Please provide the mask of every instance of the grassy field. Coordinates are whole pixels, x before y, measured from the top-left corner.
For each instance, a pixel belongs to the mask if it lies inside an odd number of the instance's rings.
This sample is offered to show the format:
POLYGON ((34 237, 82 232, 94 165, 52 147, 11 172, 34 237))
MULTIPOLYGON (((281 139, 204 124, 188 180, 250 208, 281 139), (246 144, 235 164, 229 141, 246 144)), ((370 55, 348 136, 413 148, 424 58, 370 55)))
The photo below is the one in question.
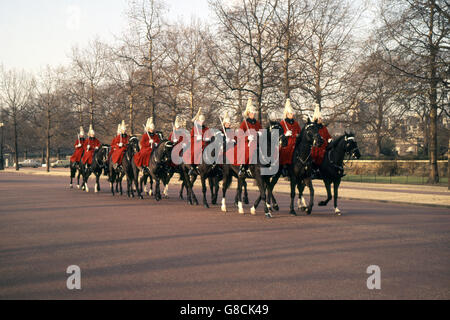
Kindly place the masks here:
MULTIPOLYGON (((396 184, 426 184, 428 177, 414 176, 392 176, 358 175, 347 175, 341 180, 346 181, 358 182, 373 183, 383 183, 387 184, 391 183, 396 184)), ((440 185, 446 186, 448 183, 448 178, 444 177, 440 177, 440 185)))

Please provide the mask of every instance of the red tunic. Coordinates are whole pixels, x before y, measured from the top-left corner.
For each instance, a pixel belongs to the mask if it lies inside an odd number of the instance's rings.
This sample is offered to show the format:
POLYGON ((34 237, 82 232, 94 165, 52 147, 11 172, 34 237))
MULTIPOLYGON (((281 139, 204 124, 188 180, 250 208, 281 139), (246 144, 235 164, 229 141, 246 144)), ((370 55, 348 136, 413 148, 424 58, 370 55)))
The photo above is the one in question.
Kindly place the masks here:
MULTIPOLYGON (((180 143, 182 143, 184 139, 184 136, 182 135, 178 135, 178 134, 176 135, 177 141, 174 145, 174 147, 180 143)), ((170 141, 174 142, 175 138, 173 132, 174 131, 172 131, 169 136, 169 141, 170 141)), ((176 166, 175 163, 171 162, 170 165, 170 166, 174 167, 176 166)), ((181 152, 180 150, 180 154, 181 156, 181 152)))
POLYGON ((122 162, 123 156, 127 148, 128 140, 129 139, 128 136, 122 136, 122 138, 119 137, 117 144, 116 142, 115 148, 111 156, 111 161, 114 163, 121 164, 122 162), (119 146, 119 143, 122 142, 122 147, 119 146))
POLYGON ((200 142, 197 142, 197 134, 200 134, 200 128, 196 128, 195 125, 194 126, 191 130, 191 163, 194 164, 200 164, 202 161, 202 157, 203 151, 206 146, 209 143, 204 139, 211 139, 211 137, 205 133, 210 129, 208 127, 204 126, 202 126, 201 133, 202 138, 201 147, 201 152, 195 152, 195 144, 193 143, 200 144, 200 142))
POLYGON ((286 146, 285 147, 281 147, 280 152, 280 165, 289 164, 291 164, 297 136, 301 133, 301 129, 297 121, 295 121, 291 124, 289 123, 287 119, 286 119, 281 122, 281 124, 284 130, 284 135, 289 129, 292 133, 292 135, 288 138, 288 142, 286 146))
POLYGON ((323 161, 326 150, 328 144, 328 140, 332 138, 327 129, 326 126, 322 125, 319 130, 319 133, 323 140, 322 146, 318 147, 312 147, 311 151, 311 155, 313 160, 315 164, 320 166, 323 161))
POLYGON ((134 161, 137 167, 148 166, 149 164, 151 153, 153 149, 153 148, 160 144, 160 140, 159 135, 155 133, 147 133, 147 132, 142 135, 140 143, 141 147, 140 151, 134 155, 134 161))
POLYGON ((113 139, 110 146, 109 158, 111 158, 111 156, 114 150, 116 149, 117 145, 120 141, 120 135, 116 135, 113 139))
POLYGON ((74 145, 75 150, 73 154, 70 159, 70 162, 77 162, 81 161, 81 159, 86 148, 86 140, 83 138, 79 139, 77 139, 74 145), (81 144, 80 148, 79 146, 78 148, 78 144, 81 144))
MULTIPOLYGON (((254 138, 253 142, 249 143, 248 137, 245 137, 245 148, 244 150, 238 150, 238 153, 242 153, 245 150, 245 164, 249 164, 252 159, 257 147, 257 138, 255 135, 254 138)), ((253 125, 250 121, 250 119, 246 119, 241 123, 240 128, 242 130, 247 133, 247 126, 249 130, 254 129, 252 130, 258 131, 262 128, 260 123, 256 120, 255 121, 253 125)), ((240 162, 239 159, 237 159, 238 163, 240 162)))
POLYGON ((93 139, 89 138, 86 140, 85 145, 86 143, 85 148, 86 150, 82 159, 83 164, 87 164, 91 165, 92 163, 95 150, 99 148, 101 145, 100 141, 96 138, 94 137, 93 139))

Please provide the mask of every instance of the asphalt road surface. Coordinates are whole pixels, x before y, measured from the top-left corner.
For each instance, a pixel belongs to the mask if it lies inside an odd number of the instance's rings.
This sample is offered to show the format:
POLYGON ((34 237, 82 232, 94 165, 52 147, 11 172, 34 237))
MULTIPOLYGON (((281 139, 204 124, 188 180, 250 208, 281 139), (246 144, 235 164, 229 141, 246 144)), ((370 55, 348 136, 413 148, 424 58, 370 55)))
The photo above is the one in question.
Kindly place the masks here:
MULTIPOLYGON (((144 200, 129 199, 125 196, 112 197, 106 187, 98 194, 68 188, 68 178, 0 173, 0 298, 49 299, 346 299, 450 299, 450 209, 442 208, 359 201, 340 201, 343 216, 334 216, 331 207, 314 207, 312 216, 301 215, 294 217, 288 214, 288 195, 277 194, 281 209, 272 219, 266 219, 260 206, 256 216, 251 216, 247 205, 245 215, 239 215, 232 205, 233 192, 229 192, 228 206, 229 212, 224 215, 216 205, 207 210, 201 206, 191 206, 177 198, 178 186, 173 186, 170 191, 171 198, 157 202, 147 196, 144 200), (75 264, 81 268, 81 290, 68 290, 66 268, 75 264), (378 265, 381 271, 381 290, 368 290, 366 268, 371 265, 378 265)), ((255 193, 250 193, 250 200, 255 200, 255 193)), ((200 200, 198 188, 195 193, 200 200)))

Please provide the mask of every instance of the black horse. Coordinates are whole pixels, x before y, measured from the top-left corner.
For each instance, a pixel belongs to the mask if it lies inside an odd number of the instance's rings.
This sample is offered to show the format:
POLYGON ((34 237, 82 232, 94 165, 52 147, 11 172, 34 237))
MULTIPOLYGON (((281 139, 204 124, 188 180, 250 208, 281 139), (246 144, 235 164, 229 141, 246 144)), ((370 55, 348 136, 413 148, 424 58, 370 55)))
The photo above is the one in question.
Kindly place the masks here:
MULTIPOLYGON (((82 176, 83 170, 81 162, 81 159, 80 161, 74 162, 70 162, 70 188, 73 188, 73 179, 74 179, 77 172, 78 172, 77 177, 77 188, 80 189, 80 176, 82 176)), ((84 182, 81 187, 83 191, 85 187, 84 184, 84 182)), ((83 153, 81 157, 84 155, 84 150, 83 153)))
POLYGON ((106 144, 102 144, 101 147, 94 152, 92 163, 91 165, 84 163, 82 164, 82 168, 83 184, 85 187, 85 191, 89 192, 88 184, 87 183, 89 178, 92 173, 95 175, 96 179, 94 190, 96 192, 100 192, 100 184, 99 180, 102 172, 106 175, 108 174, 108 155, 110 150, 110 146, 106 144))
POLYGON ((143 199, 142 192, 142 185, 143 181, 150 177, 151 181, 151 185, 155 180, 155 198, 157 201, 161 200, 160 184, 161 180, 168 185, 170 162, 171 164, 171 153, 174 146, 173 142, 166 139, 163 139, 158 146, 153 149, 150 158, 148 169, 143 171, 143 175, 138 185, 138 178, 139 170, 133 161, 133 171, 136 178, 134 181, 140 198, 143 199))
POLYGON ((323 161, 319 167, 320 173, 325 185, 327 192, 327 199, 319 202, 318 206, 326 206, 331 199, 331 183, 333 183, 334 195, 334 204, 335 214, 339 215, 342 213, 337 206, 338 190, 344 170, 344 159, 347 154, 351 158, 359 159, 361 156, 354 134, 345 132, 345 134, 339 137, 328 145, 323 161))
POLYGON ((290 194, 291 198, 290 207, 290 214, 296 215, 294 208, 294 200, 296 193, 296 188, 298 189, 299 195, 299 199, 301 199, 305 185, 310 189, 310 198, 309 205, 305 208, 307 215, 311 214, 314 201, 314 191, 311 178, 312 172, 311 148, 314 146, 320 146, 323 142, 318 130, 318 125, 316 121, 311 122, 309 118, 300 134, 297 138, 293 155, 292 162, 288 169, 290 180, 290 194))
POLYGON ((130 190, 132 196, 134 196, 133 191, 131 187, 132 175, 131 164, 133 161, 132 159, 135 153, 139 152, 139 142, 136 136, 131 136, 128 143, 125 153, 123 157, 121 165, 117 166, 117 168, 114 168, 113 162, 109 160, 109 177, 111 188, 111 192, 113 196, 115 195, 114 190, 114 183, 119 183, 120 189, 120 194, 123 195, 122 184, 122 180, 124 176, 127 176, 127 193, 130 197, 130 190))
MULTIPOLYGON (((244 211, 242 203, 242 190, 246 178, 251 178, 255 179, 259 191, 259 195, 250 211, 252 215, 256 214, 256 208, 261 200, 263 203, 265 216, 269 218, 272 217, 270 212, 268 203, 266 201, 266 191, 272 175, 263 175, 261 171, 263 167, 267 167, 271 165, 270 163, 261 163, 260 158, 258 164, 249 164, 248 169, 245 175, 239 175, 240 167, 239 165, 229 164, 223 164, 223 171, 222 196, 222 203, 221 210, 225 212, 227 211, 226 204, 226 192, 230 185, 232 177, 236 177, 238 182, 238 188, 237 192, 238 200, 238 212, 244 215, 244 211)), ((272 120, 266 129, 268 134, 267 139, 267 149, 269 153, 276 152, 276 150, 271 150, 271 133, 277 130, 279 134, 279 144, 286 145, 287 141, 282 127, 280 123, 272 120)), ((271 193, 269 196, 272 197, 271 193)))

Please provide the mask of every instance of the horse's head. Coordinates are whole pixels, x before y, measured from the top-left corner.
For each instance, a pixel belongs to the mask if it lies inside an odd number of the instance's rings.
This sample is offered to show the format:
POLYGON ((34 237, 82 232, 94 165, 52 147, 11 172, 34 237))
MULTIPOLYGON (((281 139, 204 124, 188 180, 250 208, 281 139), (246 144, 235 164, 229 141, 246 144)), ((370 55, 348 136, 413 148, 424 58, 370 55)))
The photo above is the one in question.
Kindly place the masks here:
POLYGON ((135 154, 140 151, 139 145, 139 141, 137 137, 135 136, 131 136, 129 140, 128 146, 128 150, 130 150, 135 154))
POLYGON ((103 164, 107 163, 110 150, 110 145, 104 144, 102 144, 100 149, 99 150, 99 159, 103 164))
POLYGON ((361 157, 361 154, 358 147, 354 134, 345 132, 344 137, 344 151, 352 157, 358 159, 361 157))
POLYGON ((303 138, 307 144, 315 147, 319 147, 323 144, 323 140, 319 133, 319 126, 317 122, 318 121, 315 121, 311 122, 309 118, 308 118, 306 123, 302 131, 303 132, 302 137, 303 135, 303 138))
POLYGON ((272 132, 277 131, 278 131, 279 137, 279 144, 281 147, 285 147, 286 146, 288 142, 288 138, 284 135, 284 130, 282 126, 278 121, 271 120, 269 121, 269 125, 267 128, 269 134, 272 134, 272 132))
POLYGON ((174 144, 172 141, 164 139, 160 144, 157 149, 157 152, 155 153, 156 161, 159 163, 165 163, 171 160, 171 153, 174 146, 174 144))

